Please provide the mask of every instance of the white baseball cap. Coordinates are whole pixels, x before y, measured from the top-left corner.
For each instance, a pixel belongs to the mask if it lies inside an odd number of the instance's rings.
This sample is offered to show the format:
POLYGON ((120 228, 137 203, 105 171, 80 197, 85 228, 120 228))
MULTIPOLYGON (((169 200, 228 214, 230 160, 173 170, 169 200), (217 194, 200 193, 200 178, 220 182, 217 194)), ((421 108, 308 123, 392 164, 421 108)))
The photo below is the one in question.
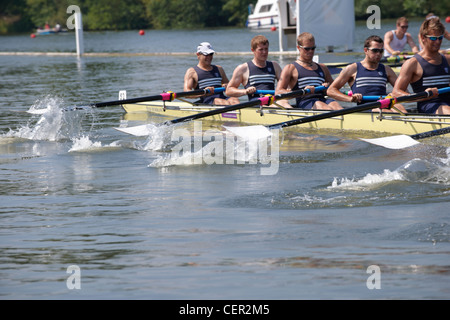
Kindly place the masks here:
POLYGON ((207 55, 215 53, 215 52, 212 47, 210 43, 208 42, 202 42, 197 48, 197 53, 200 53, 204 55, 207 55))

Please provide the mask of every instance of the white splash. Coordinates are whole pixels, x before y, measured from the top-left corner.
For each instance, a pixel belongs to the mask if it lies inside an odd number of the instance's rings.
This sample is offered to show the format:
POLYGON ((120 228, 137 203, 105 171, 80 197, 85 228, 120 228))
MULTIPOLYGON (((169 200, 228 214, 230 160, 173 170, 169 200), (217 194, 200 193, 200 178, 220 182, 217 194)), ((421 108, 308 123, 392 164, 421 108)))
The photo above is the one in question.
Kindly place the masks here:
POLYGON ((392 171, 385 169, 383 173, 379 174, 368 174, 364 177, 358 180, 353 179, 343 178, 339 179, 335 177, 332 183, 333 184, 327 188, 337 188, 352 189, 356 190, 361 189, 365 189, 378 186, 382 184, 394 181, 399 181, 404 180, 404 176, 400 172, 396 171, 392 171))
POLYGON ((29 112, 34 115, 28 121, 26 125, 23 125, 19 128, 14 130, 10 130, 7 135, 9 137, 14 137, 32 140, 51 141, 57 141, 71 139, 74 137, 79 137, 83 131, 83 127, 82 124, 87 115, 91 115, 93 117, 92 124, 94 121, 94 113, 90 110, 87 109, 83 112, 74 109, 70 112, 67 108, 63 109, 63 100, 55 97, 49 96, 41 100, 39 100, 28 110, 37 112, 29 112))
POLYGON ((34 123, 35 119, 30 119, 27 124, 16 130, 10 131, 7 135, 32 140, 40 140, 57 141, 64 137, 62 137, 60 130, 64 122, 63 112, 59 106, 62 105, 62 100, 52 97, 48 97, 43 100, 37 101, 36 104, 31 107, 30 110, 45 110, 45 112, 40 113, 39 119, 34 123))
POLYGON ((181 166, 198 165, 203 163, 203 155, 202 150, 195 152, 183 152, 183 154, 177 155, 171 153, 159 156, 153 161, 147 167, 152 167, 159 168, 173 166, 181 166))
POLYGON ((69 152, 83 152, 102 151, 106 149, 116 148, 120 148, 122 147, 120 143, 121 142, 113 142, 107 145, 101 145, 103 144, 99 141, 93 142, 89 136, 83 136, 81 137, 72 139, 73 143, 73 144, 71 148, 70 147, 69 152))
POLYGON ((147 151, 161 151, 166 150, 167 146, 171 144, 171 135, 174 128, 173 126, 161 126, 149 123, 147 124, 147 128, 149 135, 146 141, 142 146, 141 149, 147 151))
POLYGON ((69 152, 82 151, 91 150, 95 149, 102 148, 102 146, 101 142, 92 142, 88 136, 82 136, 82 137, 74 139, 72 147, 69 150, 69 152))
POLYGON ((450 147, 447 150, 447 158, 441 158, 433 157, 430 159, 423 159, 417 158, 410 160, 395 170, 393 171, 386 169, 381 174, 374 174, 370 173, 359 179, 350 179, 345 177, 340 179, 335 177, 331 185, 327 189, 338 189, 361 190, 373 188, 396 181, 400 181, 426 183, 450 185, 450 147))
POLYGON ((258 162, 262 164, 267 164, 279 159, 267 153, 267 144, 259 143, 259 140, 250 141, 237 138, 229 133, 213 130, 208 130, 200 136, 191 137, 187 131, 183 139, 174 141, 172 136, 172 144, 169 145, 165 142, 160 144, 166 148, 167 153, 160 156, 148 165, 150 167, 181 166, 211 164, 257 164, 258 162))

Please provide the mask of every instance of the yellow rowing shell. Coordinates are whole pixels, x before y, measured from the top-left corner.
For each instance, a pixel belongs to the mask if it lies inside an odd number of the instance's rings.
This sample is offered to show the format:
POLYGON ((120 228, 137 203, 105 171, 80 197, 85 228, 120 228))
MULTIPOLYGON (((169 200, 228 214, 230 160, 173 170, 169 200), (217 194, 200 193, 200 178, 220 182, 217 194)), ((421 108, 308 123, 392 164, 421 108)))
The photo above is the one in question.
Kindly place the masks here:
MULTIPOLYGON (((387 112, 382 113, 369 111, 370 112, 359 112, 306 123, 292 127, 320 129, 328 129, 346 131, 355 131, 359 132, 368 131, 378 133, 401 134, 410 135, 442 128, 450 126, 450 115, 443 116, 412 113, 405 115, 387 112)), ((242 109, 203 118, 206 120, 217 121, 227 123, 238 123, 238 125, 271 125, 291 120, 310 116, 327 111, 310 110, 288 109, 284 109, 277 107, 248 107, 242 109)), ((151 114, 165 116, 173 118, 178 118, 209 111, 213 109, 222 108, 221 106, 201 105, 196 105, 186 102, 175 101, 171 102, 154 101, 134 104, 125 104, 122 106, 127 113, 124 119, 146 121, 151 114)))

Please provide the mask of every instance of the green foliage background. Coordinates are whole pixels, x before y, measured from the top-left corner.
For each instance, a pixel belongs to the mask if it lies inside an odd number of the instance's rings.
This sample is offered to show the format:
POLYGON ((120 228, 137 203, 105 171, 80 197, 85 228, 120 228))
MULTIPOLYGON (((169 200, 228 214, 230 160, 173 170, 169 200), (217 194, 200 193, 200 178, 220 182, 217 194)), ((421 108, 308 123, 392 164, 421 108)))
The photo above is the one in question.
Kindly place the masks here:
MULTIPOLYGON (((83 26, 85 30, 162 29, 204 28, 234 26, 239 27, 245 26, 248 13, 248 7, 250 3, 255 4, 258 0, 0 0, 0 34, 31 31, 47 22, 52 26, 58 23, 65 27, 69 15, 66 11, 69 5, 78 5, 83 13, 83 26)), ((366 19, 369 15, 366 11, 369 5, 378 5, 381 9, 381 14, 383 19, 405 16, 410 17, 424 17, 429 11, 445 18, 450 12, 450 0, 355 0, 355 19, 366 19)))

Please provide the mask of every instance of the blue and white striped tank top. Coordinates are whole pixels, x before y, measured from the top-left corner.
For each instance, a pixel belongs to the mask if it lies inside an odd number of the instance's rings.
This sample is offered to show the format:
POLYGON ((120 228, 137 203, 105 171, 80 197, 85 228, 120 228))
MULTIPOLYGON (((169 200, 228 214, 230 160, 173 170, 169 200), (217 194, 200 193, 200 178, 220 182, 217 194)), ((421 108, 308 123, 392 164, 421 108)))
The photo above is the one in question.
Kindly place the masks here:
MULTIPOLYGON (((198 79, 198 83, 196 89, 203 89, 207 87, 212 87, 217 88, 222 87, 222 77, 218 68, 216 65, 212 65, 212 69, 210 71, 206 71, 202 69, 197 66, 194 66, 194 70, 196 71, 198 79)), ((200 102, 208 104, 213 104, 215 98, 227 99, 223 92, 204 97, 200 97, 200 102)))
POLYGON ((421 56, 419 54, 415 54, 414 56, 422 67, 423 71, 422 77, 417 81, 410 84, 415 92, 420 92, 425 90, 425 89, 434 87, 441 88, 449 86, 450 80, 450 72, 449 65, 445 57, 442 55, 442 61, 440 65, 435 65, 428 62, 421 56))
MULTIPOLYGON (((428 88, 441 88, 448 87, 450 83, 450 68, 445 56, 441 55, 442 57, 442 61, 440 65, 436 65, 432 64, 427 61, 421 56, 419 54, 415 54, 414 56, 422 67, 423 71, 422 77, 417 81, 411 84, 412 89, 416 93, 424 91, 428 88)), ((444 96, 431 99, 426 101, 418 102, 417 106, 420 111, 422 105, 432 102, 444 102, 448 105, 450 105, 450 95, 444 95, 444 96)))
POLYGON ((384 64, 379 64, 377 70, 370 70, 365 68, 361 63, 362 62, 357 62, 357 69, 356 78, 354 82, 351 87, 352 93, 359 93, 363 95, 367 95, 382 96, 386 95, 387 76, 384 64))
MULTIPOLYGON (((266 61, 266 66, 263 68, 258 67, 251 61, 247 62, 249 72, 249 76, 248 83, 243 87, 246 88, 252 86, 259 90, 275 90, 276 73, 272 61, 266 61)), ((259 97, 259 95, 252 94, 248 95, 249 100, 259 97)))
MULTIPOLYGON (((298 78, 297 82, 292 90, 293 91, 299 90, 309 85, 316 86, 322 86, 325 81, 325 75, 322 69, 318 63, 316 70, 310 70, 303 67, 296 62, 293 63, 293 64, 297 70, 298 74, 298 78)), ((297 105, 299 105, 300 101, 314 98, 323 97, 323 92, 317 94, 309 95, 304 98, 300 97, 296 99, 297 105)))
POLYGON ((305 87, 309 85, 316 86, 321 86, 325 81, 325 75, 321 67, 317 64, 318 69, 314 70, 310 70, 303 67, 296 62, 293 63, 296 68, 298 72, 298 78, 295 90, 303 89, 305 87))
POLYGON ((212 68, 210 71, 206 71, 198 67, 199 66, 194 66, 194 70, 196 71, 198 78, 198 84, 196 89, 202 89, 208 87, 221 87, 222 85, 222 79, 221 75, 217 66, 213 65, 212 64, 212 68))

